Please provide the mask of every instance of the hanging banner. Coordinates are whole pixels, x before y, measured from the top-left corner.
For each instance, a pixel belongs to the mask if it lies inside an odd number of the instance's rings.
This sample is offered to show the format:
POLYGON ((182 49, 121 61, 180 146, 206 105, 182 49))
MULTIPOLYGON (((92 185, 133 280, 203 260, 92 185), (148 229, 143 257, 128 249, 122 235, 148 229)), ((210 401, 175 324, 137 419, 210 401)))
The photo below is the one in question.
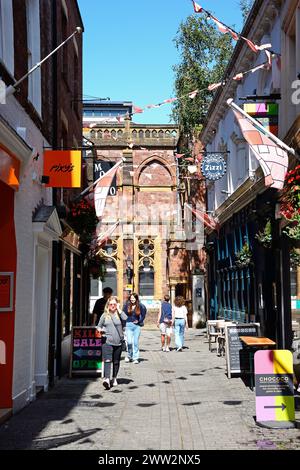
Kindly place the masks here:
POLYGON ((61 151, 53 150, 53 151, 44 151, 44 167, 43 176, 46 187, 76 188, 81 188, 81 176, 82 160, 81 151, 61 151))
MULTIPOLYGON (((116 162, 104 161, 103 161, 98 160, 94 162, 94 181, 98 180, 101 177, 106 173, 114 166, 116 162)), ((117 192, 117 186, 116 175, 115 175, 112 181, 108 194, 110 196, 115 196, 117 192)))

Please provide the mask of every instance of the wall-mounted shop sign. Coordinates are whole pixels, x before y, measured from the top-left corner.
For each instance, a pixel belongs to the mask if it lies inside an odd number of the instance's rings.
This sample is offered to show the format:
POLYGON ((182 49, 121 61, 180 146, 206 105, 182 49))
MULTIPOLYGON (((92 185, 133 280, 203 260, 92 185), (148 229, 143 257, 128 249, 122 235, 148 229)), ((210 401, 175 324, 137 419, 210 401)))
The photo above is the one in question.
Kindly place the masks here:
POLYGON ((293 358, 292 353, 288 350, 260 350, 255 353, 254 358, 255 382, 256 406, 256 423, 262 426, 273 428, 281 428, 294 427, 295 415, 294 393, 293 384, 293 358))
POLYGON ((77 188, 81 187, 81 172, 82 164, 81 151, 54 151, 44 151, 44 161, 43 180, 46 184, 46 187, 77 188))
POLYGON ((202 174, 206 179, 215 181, 218 180, 224 176, 226 172, 226 163, 222 155, 218 153, 213 153, 207 155, 203 158, 201 166, 201 170, 202 174))
MULTIPOLYGON (((106 173, 114 166, 116 162, 102 161, 99 160, 94 162, 94 181, 95 181, 106 173)), ((110 196, 115 196, 117 192, 117 188, 116 177, 115 175, 113 179, 108 194, 110 196)))
POLYGON ((71 354, 70 375, 77 374, 93 375, 102 373, 102 348, 103 340, 101 332, 98 331, 96 327, 73 326, 72 331, 72 343, 71 354))
POLYGON ((13 284, 14 274, 10 272, 0 272, 0 312, 9 312, 13 311, 13 284))

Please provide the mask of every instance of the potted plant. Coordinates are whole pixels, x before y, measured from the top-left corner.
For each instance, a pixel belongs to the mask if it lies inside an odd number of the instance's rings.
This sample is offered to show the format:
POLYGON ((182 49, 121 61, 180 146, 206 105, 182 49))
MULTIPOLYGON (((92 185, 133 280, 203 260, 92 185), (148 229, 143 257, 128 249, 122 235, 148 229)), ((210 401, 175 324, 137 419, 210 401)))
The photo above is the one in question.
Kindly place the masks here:
POLYGON ((259 242, 261 244, 266 248, 271 248, 272 242, 272 227, 270 219, 269 218, 263 230, 258 232, 255 236, 255 237, 259 242))
POLYGON ((243 246, 240 251, 235 254, 235 263, 238 268, 245 268, 249 266, 251 264, 252 260, 252 253, 249 246, 248 242, 245 242, 243 246))

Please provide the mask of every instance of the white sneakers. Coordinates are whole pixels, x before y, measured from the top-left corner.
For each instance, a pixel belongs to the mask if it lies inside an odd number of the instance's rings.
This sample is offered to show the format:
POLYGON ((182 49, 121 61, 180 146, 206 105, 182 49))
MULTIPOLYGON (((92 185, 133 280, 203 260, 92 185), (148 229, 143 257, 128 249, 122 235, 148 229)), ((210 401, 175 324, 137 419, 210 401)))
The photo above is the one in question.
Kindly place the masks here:
POLYGON ((128 363, 132 361, 133 360, 128 357, 125 357, 125 362, 128 363))
POLYGON ((176 351, 178 352, 182 351, 182 347, 178 347, 176 351))
POLYGON ((114 378, 112 384, 112 386, 118 386, 118 382, 116 378, 114 378))
POLYGON ((170 352, 170 351, 169 347, 166 347, 165 350, 166 352, 170 352))
POLYGON ((139 359, 138 361, 137 359, 133 361, 134 364, 138 364, 139 363, 139 359))

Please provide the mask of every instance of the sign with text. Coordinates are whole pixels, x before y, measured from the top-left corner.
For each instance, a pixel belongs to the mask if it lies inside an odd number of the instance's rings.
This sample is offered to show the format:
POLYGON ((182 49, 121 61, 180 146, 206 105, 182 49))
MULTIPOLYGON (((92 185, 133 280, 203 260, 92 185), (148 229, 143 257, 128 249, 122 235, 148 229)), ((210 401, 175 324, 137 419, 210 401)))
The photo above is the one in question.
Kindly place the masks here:
POLYGON ((53 150, 53 151, 44 151, 44 165, 43 176, 49 179, 45 186, 48 187, 75 188, 81 188, 81 172, 82 164, 81 151, 61 151, 53 150))
POLYGON ((255 353, 254 358, 255 383, 256 403, 256 421, 260 423, 268 422, 273 424, 275 428, 277 422, 293 422, 295 419, 295 411, 293 381, 293 358, 292 353, 288 350, 260 350, 255 353))
POLYGON ((102 348, 103 340, 101 332, 98 331, 96 327, 90 326, 74 326, 72 329, 72 340, 71 359, 70 376, 77 373, 90 374, 94 375, 102 373, 102 348))
POLYGON ((9 312, 13 311, 13 273, 9 272, 0 272, 0 312, 9 312))
MULTIPOLYGON (((101 161, 99 160, 94 162, 94 181, 95 181, 109 171, 116 163, 116 162, 105 161, 101 161)), ((117 192, 117 188, 116 177, 115 175, 113 179, 108 194, 110 196, 115 196, 117 192)))
POLYGON ((226 356, 227 370, 228 377, 230 378, 232 374, 240 373, 243 371, 249 371, 249 357, 247 351, 243 348, 243 344, 241 340, 240 341, 240 336, 258 336, 258 331, 259 325, 252 323, 247 324, 225 325, 226 356))
POLYGON ((202 161, 201 168, 202 175, 207 179, 215 181, 218 180, 224 176, 226 172, 226 163, 222 155, 218 153, 209 154, 205 155, 202 161))

